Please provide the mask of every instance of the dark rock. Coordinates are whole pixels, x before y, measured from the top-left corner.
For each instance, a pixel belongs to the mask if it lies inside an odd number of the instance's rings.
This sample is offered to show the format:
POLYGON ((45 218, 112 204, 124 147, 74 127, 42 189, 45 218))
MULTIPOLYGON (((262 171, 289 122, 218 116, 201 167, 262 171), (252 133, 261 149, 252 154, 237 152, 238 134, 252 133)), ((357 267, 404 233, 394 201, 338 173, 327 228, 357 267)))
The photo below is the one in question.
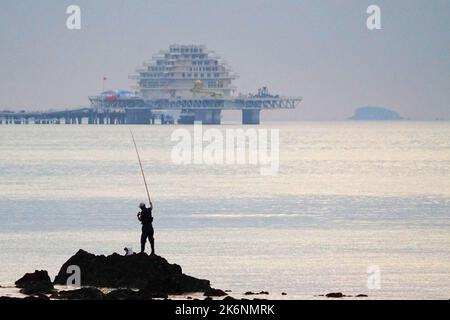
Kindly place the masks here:
POLYGON ((282 293, 280 294, 284 296, 288 294, 286 292, 282 292, 282 293))
POLYGON ((209 296, 204 299, 206 301, 214 300, 212 298, 212 297, 209 296))
POLYGON ((204 296, 219 297, 223 296, 227 296, 227 293, 220 289, 210 288, 212 289, 209 289, 204 292, 204 296))
POLYGON ((260 291, 259 293, 255 293, 251 291, 248 291, 243 294, 245 295, 267 295, 270 293, 266 291, 260 291))
POLYGON ((164 292, 159 292, 149 291, 144 289, 139 291, 140 295, 140 298, 143 300, 164 299, 168 299, 168 294, 164 292))
POLYGON ((20 291, 20 293, 28 295, 43 294, 49 294, 53 292, 54 288, 51 282, 50 283, 41 281, 43 282, 30 282, 27 286, 22 288, 20 291))
POLYGON ((47 295, 39 293, 38 294, 32 295, 25 298, 23 299, 26 300, 38 300, 43 301, 50 300, 50 299, 47 295))
POLYGON ((61 268, 54 282, 56 284, 65 285, 69 276, 66 272, 69 265, 76 265, 80 267, 82 275, 82 285, 87 286, 117 288, 136 288, 142 290, 141 294, 146 297, 156 294, 183 294, 189 292, 203 292, 211 288, 208 280, 199 279, 183 274, 180 265, 168 263, 166 259, 155 255, 148 255, 144 253, 136 254, 128 256, 123 256, 116 253, 108 256, 97 256, 80 249, 76 254, 69 259, 61 268))
POLYGON ((141 295, 140 292, 134 291, 130 289, 119 289, 111 291, 107 295, 106 293, 105 299, 108 300, 140 300, 141 295))
POLYGON ((21 288, 20 292, 29 295, 43 293, 52 293, 54 288, 47 271, 43 270, 37 270, 33 273, 27 273, 21 278, 15 282, 16 287, 21 288))
POLYGON ((236 299, 230 296, 227 296, 222 299, 224 300, 236 300, 236 299))
POLYGON ((345 296, 345 294, 344 296, 341 292, 338 292, 334 293, 329 293, 325 295, 326 297, 331 298, 341 298, 345 296))
POLYGON ((368 295, 364 294, 359 294, 355 297, 368 297, 368 295))
POLYGON ((22 300, 22 298, 15 297, 1 296, 0 299, 0 301, 15 301, 22 300))
POLYGON ((28 296, 24 298, 15 297, 11 297, 5 296, 0 297, 0 301, 11 301, 30 300, 41 300, 39 301, 50 300, 48 299, 50 298, 43 294, 38 294, 36 295, 28 296))
POLYGON ((90 287, 82 287, 84 288, 74 290, 64 291, 59 291, 58 294, 58 298, 64 300, 102 300, 105 298, 105 294, 103 294, 103 292, 96 288, 90 287))
POLYGON ((50 299, 59 299, 59 295, 58 292, 54 291, 50 296, 50 299))
POLYGON ((21 278, 15 282, 16 287, 21 288, 22 288, 26 287, 29 283, 42 282, 51 282, 50 278, 47 271, 43 270, 38 271, 37 269, 34 273, 27 273, 21 278))

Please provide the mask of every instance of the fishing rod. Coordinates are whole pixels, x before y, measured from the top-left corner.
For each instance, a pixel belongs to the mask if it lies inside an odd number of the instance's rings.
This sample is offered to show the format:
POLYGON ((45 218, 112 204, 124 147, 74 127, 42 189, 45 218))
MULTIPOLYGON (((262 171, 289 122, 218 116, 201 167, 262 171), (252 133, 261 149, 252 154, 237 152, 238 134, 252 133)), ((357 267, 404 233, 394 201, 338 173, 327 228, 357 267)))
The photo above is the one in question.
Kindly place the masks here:
POLYGON ((151 205, 151 200, 146 179, 143 168, 140 156, 138 150, 138 149, 133 133, 131 129, 129 129, 131 134, 132 138, 135 148, 141 171, 143 179, 147 194, 149 202, 150 207, 151 205))

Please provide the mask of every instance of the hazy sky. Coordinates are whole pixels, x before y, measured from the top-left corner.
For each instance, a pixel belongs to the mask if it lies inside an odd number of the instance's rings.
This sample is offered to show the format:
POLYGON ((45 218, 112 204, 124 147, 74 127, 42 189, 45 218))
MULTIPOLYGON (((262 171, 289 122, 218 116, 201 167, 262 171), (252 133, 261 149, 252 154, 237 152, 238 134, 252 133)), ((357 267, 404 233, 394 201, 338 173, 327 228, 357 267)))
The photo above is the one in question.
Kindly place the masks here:
POLYGON ((342 119, 350 116, 355 108, 365 105, 375 105, 389 107, 412 119, 450 118, 450 0, 444 0, 370 0, 330 0, 292 1, 233 0, 223 1, 203 0, 155 1, 133 0, 1 0, 0 8, 0 109, 42 109, 83 106, 88 104, 87 96, 98 93, 101 89, 103 76, 107 76, 106 88, 129 89, 133 82, 127 78, 144 60, 173 43, 186 44, 205 44, 223 56, 240 76, 236 83, 240 92, 255 92, 258 87, 267 85, 271 91, 285 95, 301 95, 305 99, 298 110, 271 114, 273 118, 289 115, 289 119, 342 119), (82 30, 70 32, 66 27, 66 7, 71 4, 80 5, 82 12, 82 30), (382 12, 382 30, 369 31, 366 27, 366 9, 371 4, 380 5, 382 12))

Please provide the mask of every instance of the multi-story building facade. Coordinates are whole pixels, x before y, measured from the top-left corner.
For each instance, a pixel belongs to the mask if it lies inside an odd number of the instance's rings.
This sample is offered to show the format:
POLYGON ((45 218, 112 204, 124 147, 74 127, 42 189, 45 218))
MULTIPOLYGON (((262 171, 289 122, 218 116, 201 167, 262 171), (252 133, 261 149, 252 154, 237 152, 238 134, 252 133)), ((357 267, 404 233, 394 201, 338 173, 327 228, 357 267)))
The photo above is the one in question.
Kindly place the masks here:
POLYGON ((161 51, 150 60, 144 63, 143 67, 138 68, 135 75, 129 76, 137 81, 136 91, 144 99, 188 98, 193 97, 217 96, 226 97, 230 97, 235 89, 231 82, 237 77, 232 71, 225 61, 212 51, 207 50, 204 45, 171 45, 168 50, 161 51))

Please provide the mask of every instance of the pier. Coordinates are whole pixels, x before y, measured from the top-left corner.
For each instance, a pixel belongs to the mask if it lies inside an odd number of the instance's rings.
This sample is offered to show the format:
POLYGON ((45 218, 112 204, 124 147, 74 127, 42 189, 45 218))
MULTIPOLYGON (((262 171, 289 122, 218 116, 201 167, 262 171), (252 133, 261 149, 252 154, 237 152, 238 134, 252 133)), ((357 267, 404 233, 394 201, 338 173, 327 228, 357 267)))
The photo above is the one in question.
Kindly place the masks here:
POLYGON ((17 125, 26 124, 88 124, 92 125, 149 124, 159 123, 164 124, 171 124, 175 122, 163 112, 177 110, 182 111, 179 123, 192 124, 196 121, 200 121, 204 124, 221 124, 221 114, 223 110, 242 110, 242 124, 260 124, 260 112, 264 110, 293 109, 302 101, 301 97, 262 97, 212 98, 164 99, 145 100, 137 98, 118 98, 112 101, 108 101, 99 96, 89 97, 92 105, 85 108, 57 111, 23 112, 0 111, 0 124, 13 124, 17 125))
POLYGON ((183 45, 173 44, 167 49, 160 51, 149 60, 144 62, 129 78, 136 80, 135 91, 121 90, 110 90, 102 92, 98 95, 89 97, 90 105, 85 108, 78 108, 70 110, 38 112, 16 112, 0 111, 0 124, 83 124, 98 125, 143 124, 192 124, 199 121, 206 125, 217 125, 221 124, 222 111, 231 110, 240 110, 242 114, 242 125, 260 125, 260 113, 264 110, 293 109, 302 101, 302 97, 286 97, 270 94, 267 87, 260 88, 256 94, 236 94, 236 88, 233 83, 237 76, 223 59, 204 45, 183 45), (181 114, 176 121, 172 115, 176 113, 181 114))
POLYGON ((83 109, 78 109, 58 111, 44 111, 40 112, 36 111, 26 112, 20 112, 0 111, 0 124, 8 125, 37 124, 118 124, 126 124, 125 113, 118 110, 104 110, 100 112, 91 108, 81 108, 83 109))

